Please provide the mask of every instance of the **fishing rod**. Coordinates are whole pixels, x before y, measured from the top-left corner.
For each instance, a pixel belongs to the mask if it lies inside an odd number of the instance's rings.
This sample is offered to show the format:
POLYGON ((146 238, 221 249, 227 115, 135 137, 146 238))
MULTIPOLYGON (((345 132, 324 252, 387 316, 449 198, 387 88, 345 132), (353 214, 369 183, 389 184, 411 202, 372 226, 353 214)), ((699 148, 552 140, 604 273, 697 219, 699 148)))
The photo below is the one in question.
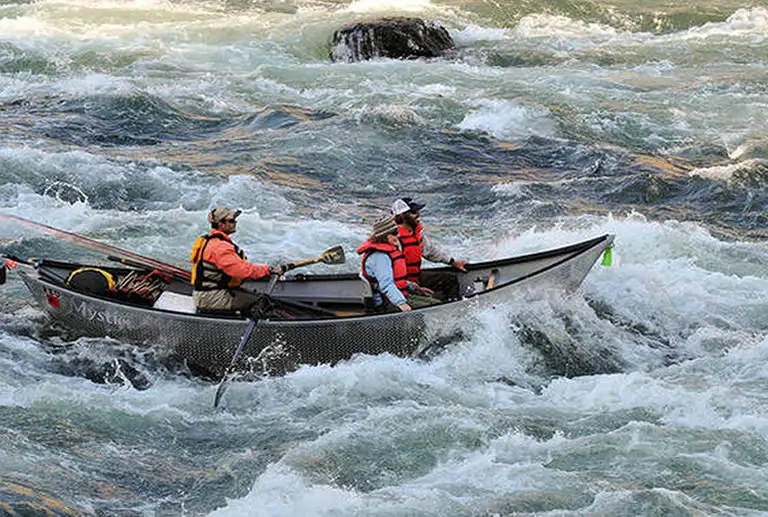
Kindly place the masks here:
POLYGON ((175 266, 110 245, 106 244, 63 230, 17 216, 8 214, 0 213, 0 219, 6 219, 30 226, 60 238, 63 238, 75 244, 98 252, 108 256, 113 255, 121 255, 131 260, 135 265, 157 269, 187 279, 191 278, 189 271, 179 268, 175 266))
MULTIPOLYGON (((113 255, 107 255, 107 259, 111 261, 120 263, 127 266, 137 268, 146 268, 147 264, 144 264, 139 261, 113 255)), ((183 280, 189 281, 191 278, 191 273, 185 270, 171 271, 158 267, 153 268, 183 280)))

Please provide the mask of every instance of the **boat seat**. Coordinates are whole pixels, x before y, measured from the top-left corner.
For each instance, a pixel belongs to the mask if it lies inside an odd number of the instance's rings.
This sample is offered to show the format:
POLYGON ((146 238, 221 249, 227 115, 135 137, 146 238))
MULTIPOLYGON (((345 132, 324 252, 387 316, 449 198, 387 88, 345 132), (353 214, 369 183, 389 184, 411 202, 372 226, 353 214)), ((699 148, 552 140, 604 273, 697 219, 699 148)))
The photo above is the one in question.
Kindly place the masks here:
POLYGON ((493 269, 490 274, 488 279, 486 282, 484 289, 485 290, 493 289, 495 286, 497 281, 497 277, 499 273, 499 269, 493 269))
POLYGON ((357 274, 363 283, 363 299, 371 299, 373 296, 372 288, 370 283, 368 279, 361 273, 357 274))
POLYGON ((154 308, 168 311, 192 314, 197 312, 192 296, 177 293, 169 291, 164 291, 155 302, 153 306, 154 308))
POLYGON ((360 272, 358 275, 362 282, 363 286, 363 297, 362 301, 365 312, 371 312, 375 306, 373 297, 373 293, 371 285, 368 279, 360 272))

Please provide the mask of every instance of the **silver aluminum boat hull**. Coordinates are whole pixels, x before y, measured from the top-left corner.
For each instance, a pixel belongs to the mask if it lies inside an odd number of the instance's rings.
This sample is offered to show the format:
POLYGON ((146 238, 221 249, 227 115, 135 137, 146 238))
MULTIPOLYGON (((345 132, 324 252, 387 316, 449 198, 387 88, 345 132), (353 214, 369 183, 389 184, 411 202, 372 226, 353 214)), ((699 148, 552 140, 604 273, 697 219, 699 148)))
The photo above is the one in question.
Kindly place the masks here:
MULTIPOLYGON (((323 316, 303 319, 259 321, 244 350, 244 357, 264 359, 282 355, 281 363, 302 364, 334 363, 357 354, 391 353, 400 356, 417 356, 433 344, 456 334, 468 311, 497 304, 524 293, 537 293, 551 289, 570 291, 577 288, 604 251, 613 245, 613 235, 605 235, 558 249, 470 265, 467 273, 458 274, 462 299, 403 313, 363 314, 363 301, 368 287, 357 275, 297 275, 279 282, 272 295, 277 298, 321 306, 325 303, 351 308, 338 317, 323 316)), ((35 299, 53 320, 81 335, 110 337, 130 342, 160 345, 195 369, 217 377, 226 370, 247 326, 247 320, 239 317, 198 314, 189 309, 191 298, 189 285, 177 281, 166 287, 167 294, 183 304, 164 308, 144 306, 94 296, 68 289, 60 280, 80 264, 39 261, 20 268, 20 275, 35 299)), ((256 291, 265 291, 266 282, 248 282, 246 287, 256 291)))

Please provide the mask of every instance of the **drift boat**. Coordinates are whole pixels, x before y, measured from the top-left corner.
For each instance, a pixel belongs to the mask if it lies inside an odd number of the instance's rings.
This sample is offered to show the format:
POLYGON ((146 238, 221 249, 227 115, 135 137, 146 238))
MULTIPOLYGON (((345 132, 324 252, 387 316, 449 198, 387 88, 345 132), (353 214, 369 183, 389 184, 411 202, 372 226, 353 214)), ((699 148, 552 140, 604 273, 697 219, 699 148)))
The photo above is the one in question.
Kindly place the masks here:
MULTIPOLYGON (((371 313, 366 311, 371 294, 370 285, 356 274, 293 274, 269 286, 269 281, 246 281, 242 287, 260 294, 270 290, 270 299, 296 311, 259 320, 241 349, 243 359, 258 359, 266 371, 270 369, 266 359, 279 357, 282 365, 335 363, 357 354, 389 353, 400 356, 418 356, 433 345, 455 335, 469 310, 501 303, 521 293, 536 293, 551 289, 570 291, 577 289, 603 252, 609 254, 615 236, 604 235, 556 249, 467 265, 467 273, 456 273, 462 298, 404 313, 371 313)), ((163 346, 173 356, 185 362, 195 371, 217 377, 226 371, 249 323, 248 318, 236 313, 200 313, 195 310, 189 281, 181 275, 164 272, 153 267, 95 266, 41 259, 17 260, 17 270, 35 300, 54 321, 81 336, 106 336, 130 342, 163 346), (140 286, 145 290, 115 289, 99 293, 76 287, 70 279, 74 271, 103 270, 116 279, 117 286, 140 286)), ((430 270, 451 271, 447 266, 430 270)))

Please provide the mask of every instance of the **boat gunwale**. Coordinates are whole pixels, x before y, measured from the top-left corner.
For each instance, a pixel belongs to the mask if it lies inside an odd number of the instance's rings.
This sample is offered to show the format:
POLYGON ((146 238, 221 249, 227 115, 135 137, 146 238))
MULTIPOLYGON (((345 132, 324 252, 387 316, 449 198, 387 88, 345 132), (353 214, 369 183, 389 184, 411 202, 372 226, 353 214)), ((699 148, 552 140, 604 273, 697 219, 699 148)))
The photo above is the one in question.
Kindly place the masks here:
MULTIPOLYGON (((470 294, 462 298, 424 307, 414 308, 411 312, 425 313, 462 302, 470 302, 481 296, 499 292, 504 289, 546 272, 585 253, 604 241, 608 241, 606 248, 613 244, 614 234, 604 234, 598 237, 563 247, 467 265, 467 271, 496 268, 526 262, 544 259, 553 256, 564 254, 564 258, 546 266, 483 291, 470 294)), ((125 308, 142 312, 168 314, 179 318, 199 321, 206 320, 242 324, 248 321, 248 317, 234 315, 195 313, 189 313, 160 308, 143 306, 120 300, 81 293, 64 285, 54 283, 41 277, 38 269, 46 264, 45 260, 30 265, 20 264, 19 275, 53 289, 63 290, 74 296, 90 299, 116 306, 121 310, 125 308), (33 277, 23 269, 33 268, 37 274, 33 277)), ((277 326, 299 326, 303 324, 317 324, 323 322, 331 323, 342 320, 347 321, 357 319, 376 319, 405 316, 409 313, 392 313, 344 315, 327 317, 306 318, 293 320, 264 320, 264 323, 277 326)), ((292 277, 289 281, 353 280, 359 278, 356 274, 306 276, 302 278, 292 277)), ((50 264, 61 264, 60 269, 71 266, 87 267, 81 264, 55 261, 46 261, 50 264)), ((430 271, 443 271, 453 269, 449 266, 426 269, 430 271)), ((112 268, 116 270, 131 270, 124 268, 112 268)))

